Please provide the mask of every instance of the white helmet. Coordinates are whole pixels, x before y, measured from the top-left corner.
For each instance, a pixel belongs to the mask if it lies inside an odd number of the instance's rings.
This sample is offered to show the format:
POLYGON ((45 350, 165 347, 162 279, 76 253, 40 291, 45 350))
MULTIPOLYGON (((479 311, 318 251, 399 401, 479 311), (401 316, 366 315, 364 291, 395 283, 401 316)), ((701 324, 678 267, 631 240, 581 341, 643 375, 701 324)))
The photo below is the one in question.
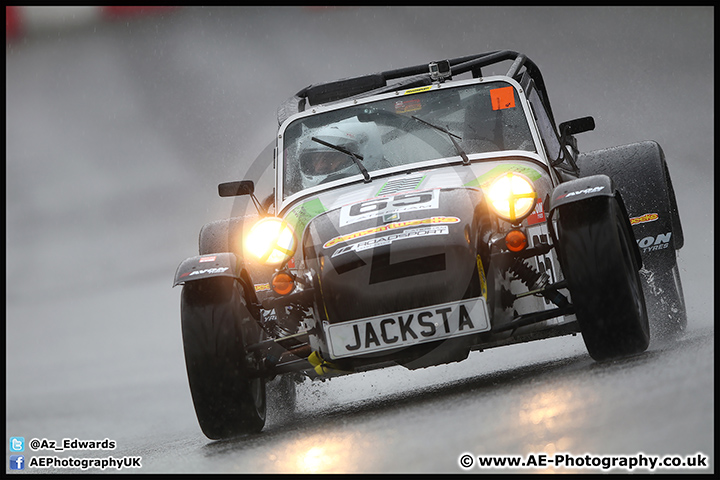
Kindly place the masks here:
POLYGON ((362 157, 361 161, 368 171, 380 168, 382 158, 382 143, 377 125, 373 122, 359 122, 355 117, 327 126, 305 132, 299 143, 299 153, 298 158, 303 188, 308 188, 326 182, 361 173, 353 158, 348 155, 312 140, 313 137, 332 145, 342 148, 362 157))

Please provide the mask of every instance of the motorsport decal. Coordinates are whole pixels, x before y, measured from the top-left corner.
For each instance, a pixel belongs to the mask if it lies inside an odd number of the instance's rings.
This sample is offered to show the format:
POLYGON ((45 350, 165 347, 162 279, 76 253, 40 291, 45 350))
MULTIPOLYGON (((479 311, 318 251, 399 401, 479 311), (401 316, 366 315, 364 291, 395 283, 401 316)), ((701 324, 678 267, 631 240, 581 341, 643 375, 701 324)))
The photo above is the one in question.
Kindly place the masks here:
POLYGON ((331 259, 346 253, 362 251, 380 246, 389 245, 393 242, 403 240, 426 236, 437 235, 447 235, 449 230, 447 225, 433 225, 429 226, 418 227, 404 230, 400 232, 380 237, 370 239, 342 247, 338 249, 332 254, 331 259))
POLYGON ((183 278, 189 276, 201 275, 206 274, 217 274, 226 272, 230 267, 214 267, 216 268, 211 268, 200 270, 196 270, 182 274, 179 278, 183 278))
POLYGON ((542 199, 538 198, 536 202, 535 208, 531 214, 527 217, 527 221, 528 225, 532 225, 540 223, 547 221, 546 220, 542 199))
POLYGON ((377 198, 348 205, 343 206, 340 211, 339 226, 341 227, 378 217, 396 213, 439 208, 439 189, 419 191, 377 198))
POLYGON ((209 262, 213 262, 216 260, 216 256, 211 256, 207 257, 202 257, 197 261, 200 263, 209 262))
POLYGON ((329 248, 339 243, 359 238, 365 236, 396 229, 429 224, 451 224, 460 222, 459 217, 433 217, 422 219, 416 219, 392 223, 347 234, 336 237, 326 242, 322 248, 329 248))
POLYGON ((410 113, 421 110, 422 108, 421 102, 419 98, 413 98, 415 99, 403 100, 399 100, 395 102, 395 113, 402 114, 406 113, 410 113))
POLYGON ((632 218, 629 219, 632 226, 637 224, 650 222, 658 220, 659 216, 657 213, 648 213, 641 216, 632 218))
POLYGON ((598 186, 580 190, 566 193, 556 197, 556 201, 557 200, 568 197, 579 195, 583 195, 600 192, 606 187, 604 186, 598 186))
POLYGON ((466 187, 479 187, 483 189, 487 187, 498 177, 510 171, 519 173, 528 177, 531 181, 535 181, 541 178, 542 174, 533 168, 527 166, 516 164, 503 164, 495 167, 486 173, 465 184, 466 187))
POLYGON ((423 87, 420 87, 407 90, 403 93, 406 95, 414 94, 424 92, 429 90, 432 89, 432 86, 427 86, 423 87))
POLYGON ((671 237, 672 233, 670 232, 664 234, 660 234, 654 237, 652 236, 644 237, 643 239, 637 240, 638 245, 644 253, 665 249, 669 247, 671 237))
POLYGON ((487 282, 484 268, 482 262, 481 256, 476 254, 476 259, 478 271, 481 287, 481 293, 484 299, 487 301, 487 282))

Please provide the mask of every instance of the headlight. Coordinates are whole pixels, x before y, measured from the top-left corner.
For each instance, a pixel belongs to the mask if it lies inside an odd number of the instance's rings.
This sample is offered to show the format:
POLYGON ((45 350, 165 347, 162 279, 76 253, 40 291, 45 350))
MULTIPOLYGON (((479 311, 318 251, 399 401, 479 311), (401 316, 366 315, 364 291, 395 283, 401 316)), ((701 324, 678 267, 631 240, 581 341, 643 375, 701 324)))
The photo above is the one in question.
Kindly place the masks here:
POLYGON ((279 265, 284 263, 294 255, 297 245, 297 240, 291 227, 282 219, 275 217, 268 217, 261 220, 254 225, 245 240, 245 251, 256 258, 262 263, 268 265, 279 265))
POLYGON ((517 223, 530 213, 534 209, 536 195, 531 182, 524 176, 515 172, 508 172, 495 180, 488 189, 488 197, 493 208, 500 217, 513 223, 517 223))

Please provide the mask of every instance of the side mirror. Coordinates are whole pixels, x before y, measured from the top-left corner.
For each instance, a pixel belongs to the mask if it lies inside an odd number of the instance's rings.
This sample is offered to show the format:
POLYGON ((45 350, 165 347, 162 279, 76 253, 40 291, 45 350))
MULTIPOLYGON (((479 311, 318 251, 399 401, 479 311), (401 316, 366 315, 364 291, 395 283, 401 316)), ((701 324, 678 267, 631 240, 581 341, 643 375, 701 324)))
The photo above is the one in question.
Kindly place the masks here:
POLYGON ((254 194, 254 182, 250 180, 245 180, 241 181, 238 181, 222 183, 218 185, 218 192, 220 197, 231 197, 236 196, 249 195, 258 212, 258 214, 264 217, 268 215, 267 209, 262 206, 254 194))
POLYGON ((561 123, 559 126, 561 137, 565 137, 569 135, 574 135, 576 134, 594 130, 595 124, 593 117, 589 116, 580 118, 561 123))
POLYGON ((594 130, 595 124, 593 117, 588 116, 561 123, 559 126, 560 136, 560 141, 562 152, 558 159, 551 164, 554 166, 566 161, 577 171, 577 166, 575 162, 575 158, 578 153, 577 139, 573 136, 576 134, 594 130), (571 148, 571 152, 568 152, 567 147, 571 148))
POLYGON ((220 197, 227 197, 247 195, 254 195, 254 182, 251 180, 246 180, 242 181, 237 181, 218 184, 218 192, 220 197))

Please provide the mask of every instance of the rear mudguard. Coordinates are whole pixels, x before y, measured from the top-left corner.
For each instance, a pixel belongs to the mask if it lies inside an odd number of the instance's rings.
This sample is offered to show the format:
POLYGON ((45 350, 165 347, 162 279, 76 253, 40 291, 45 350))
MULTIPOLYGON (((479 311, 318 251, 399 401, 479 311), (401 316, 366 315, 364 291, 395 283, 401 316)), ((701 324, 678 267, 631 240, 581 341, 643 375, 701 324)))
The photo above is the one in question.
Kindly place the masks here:
POLYGON ((610 177, 623 199, 634 234, 643 258, 643 264, 651 268, 672 268, 677 260, 675 251, 683 247, 684 239, 674 191, 663 151, 655 141, 645 141, 581 154, 578 159, 581 177, 587 177, 601 173, 610 177))

